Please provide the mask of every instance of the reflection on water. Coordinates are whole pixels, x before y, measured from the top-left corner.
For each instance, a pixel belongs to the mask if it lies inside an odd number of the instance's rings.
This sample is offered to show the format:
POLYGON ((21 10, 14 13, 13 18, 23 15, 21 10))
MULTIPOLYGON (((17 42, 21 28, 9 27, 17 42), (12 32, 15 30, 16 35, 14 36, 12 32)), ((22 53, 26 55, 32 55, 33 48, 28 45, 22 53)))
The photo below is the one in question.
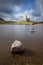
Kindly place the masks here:
MULTIPOLYGON (((27 56, 29 52, 29 48, 33 49, 38 51, 39 48, 42 52, 43 46, 43 26, 33 25, 0 25, 0 58, 1 58, 0 62, 3 62, 4 64, 5 61, 3 60, 7 60, 9 55, 10 55, 10 48, 11 44, 15 41, 13 40, 21 40, 19 41, 23 42, 24 46, 28 51, 27 53, 27 50, 24 54, 25 57, 25 53, 27 56), (35 30, 35 32, 34 33, 30 33, 30 30, 33 26, 35 30)), ((32 54, 31 51, 30 53, 32 54)), ((3 63, 1 63, 1 64, 2 64, 3 63)))
POLYGON ((11 40, 9 39, 13 40, 12 39, 16 40, 14 39, 20 39, 21 40, 27 38, 25 39, 30 38, 34 38, 38 37, 36 38, 41 37, 43 36, 43 26, 38 26, 34 25, 35 33, 30 33, 30 29, 34 26, 32 25, 0 25, 0 39, 2 39, 2 41, 4 37, 4 40, 7 39, 11 40))

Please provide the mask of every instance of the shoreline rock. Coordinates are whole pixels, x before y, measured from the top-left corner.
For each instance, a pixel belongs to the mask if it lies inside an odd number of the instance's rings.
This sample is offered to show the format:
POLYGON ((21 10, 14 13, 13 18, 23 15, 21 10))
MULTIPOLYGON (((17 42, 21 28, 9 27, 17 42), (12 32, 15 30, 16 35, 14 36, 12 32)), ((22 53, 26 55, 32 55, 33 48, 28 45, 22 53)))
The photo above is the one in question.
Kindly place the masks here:
POLYGON ((22 42, 21 42, 17 40, 15 40, 11 46, 11 52, 14 53, 20 53, 24 52, 25 49, 24 48, 22 42))

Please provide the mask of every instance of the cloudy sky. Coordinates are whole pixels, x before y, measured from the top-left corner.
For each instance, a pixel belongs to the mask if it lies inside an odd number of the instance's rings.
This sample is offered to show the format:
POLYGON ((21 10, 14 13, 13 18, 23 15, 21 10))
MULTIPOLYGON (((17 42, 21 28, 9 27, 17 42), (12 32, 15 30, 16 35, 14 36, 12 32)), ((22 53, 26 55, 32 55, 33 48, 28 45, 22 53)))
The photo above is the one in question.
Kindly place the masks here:
POLYGON ((43 21, 43 0, 0 0, 0 18, 2 18, 6 20, 7 22, 7 20, 10 21, 20 21, 25 20, 25 16, 26 14, 29 19, 30 17, 30 20, 39 21, 43 21))

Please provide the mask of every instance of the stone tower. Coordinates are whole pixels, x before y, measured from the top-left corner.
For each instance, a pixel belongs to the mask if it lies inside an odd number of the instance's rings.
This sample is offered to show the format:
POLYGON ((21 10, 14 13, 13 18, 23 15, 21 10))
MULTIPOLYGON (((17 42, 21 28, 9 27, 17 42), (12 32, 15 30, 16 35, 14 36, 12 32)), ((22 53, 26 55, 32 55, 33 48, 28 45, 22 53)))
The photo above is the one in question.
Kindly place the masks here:
POLYGON ((25 22, 29 22, 30 20, 30 18, 27 18, 27 15, 25 15, 25 22))
POLYGON ((25 15, 25 22, 27 22, 27 15, 25 15))

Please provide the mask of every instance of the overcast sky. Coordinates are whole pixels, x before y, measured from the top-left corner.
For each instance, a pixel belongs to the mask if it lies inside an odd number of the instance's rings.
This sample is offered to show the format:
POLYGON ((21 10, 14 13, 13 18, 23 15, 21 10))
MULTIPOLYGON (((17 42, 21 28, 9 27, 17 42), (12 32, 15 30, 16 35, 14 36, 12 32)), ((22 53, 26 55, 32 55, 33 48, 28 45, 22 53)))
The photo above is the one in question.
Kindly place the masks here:
POLYGON ((18 21, 25 20, 25 15, 28 15, 26 16, 32 20, 37 21, 43 21, 43 0, 0 0, 0 18, 2 18, 9 21, 18 21))

